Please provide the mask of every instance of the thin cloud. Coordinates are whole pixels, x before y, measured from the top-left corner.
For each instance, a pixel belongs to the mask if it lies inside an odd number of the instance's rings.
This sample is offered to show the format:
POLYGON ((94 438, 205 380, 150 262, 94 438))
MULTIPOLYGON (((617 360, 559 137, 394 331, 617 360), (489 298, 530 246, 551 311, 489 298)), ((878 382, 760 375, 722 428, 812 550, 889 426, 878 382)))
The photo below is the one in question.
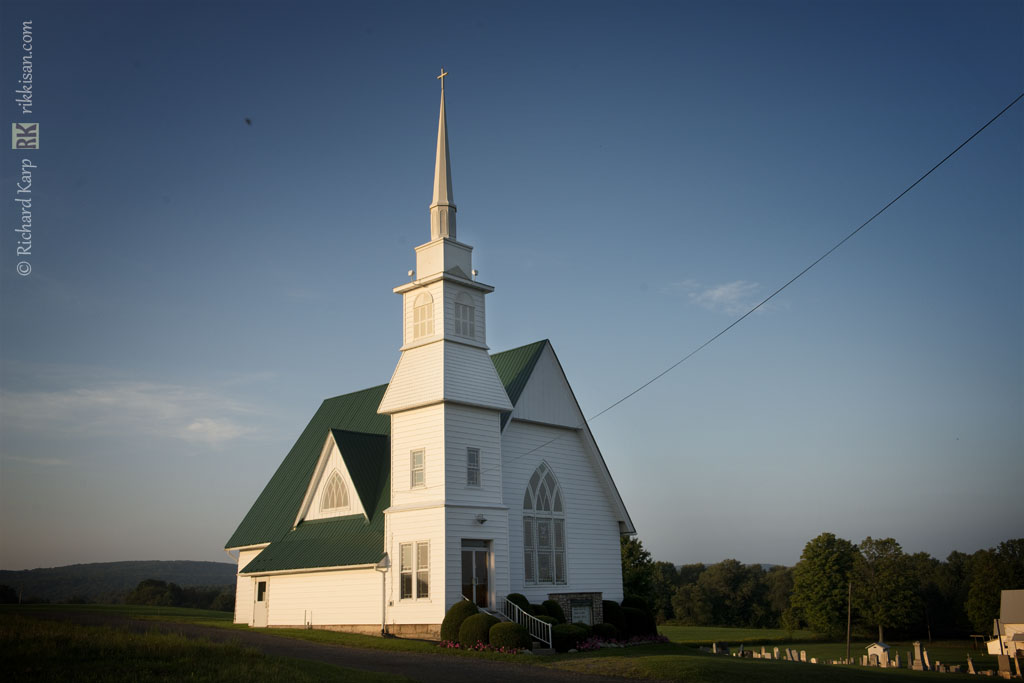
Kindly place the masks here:
POLYGON ((666 288, 667 293, 685 296, 689 302, 709 310, 735 315, 746 313, 760 301, 762 288, 759 283, 741 280, 708 286, 691 279, 673 283, 666 288))
POLYGON ((237 439, 255 436, 258 416, 252 408, 204 388, 141 382, 111 382, 97 385, 63 390, 3 392, 0 402, 0 421, 8 428, 30 433, 53 429, 56 425, 65 436, 103 437, 112 435, 168 438, 198 445, 223 446, 237 439))

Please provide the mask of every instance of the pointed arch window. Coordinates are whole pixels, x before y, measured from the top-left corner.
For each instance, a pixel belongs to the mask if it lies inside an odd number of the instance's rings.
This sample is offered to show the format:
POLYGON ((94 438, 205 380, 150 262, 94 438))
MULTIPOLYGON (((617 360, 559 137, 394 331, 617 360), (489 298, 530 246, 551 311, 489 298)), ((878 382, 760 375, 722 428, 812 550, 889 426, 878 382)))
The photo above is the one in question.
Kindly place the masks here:
POLYGON ((455 307, 454 330, 457 335, 469 338, 475 338, 475 308, 473 304, 473 300, 466 294, 461 292, 456 296, 455 303, 455 307))
POLYGON ((347 488, 338 472, 334 471, 329 478, 324 490, 321 501, 321 512, 344 510, 350 507, 349 496, 347 488))
POLYGON ((414 299, 413 310, 413 338, 416 339, 433 335, 434 329, 433 297, 427 292, 422 292, 414 299))
POLYGON ((524 494, 523 506, 524 544, 524 577, 527 584, 566 584, 566 551, 565 512, 562 494, 553 473, 545 463, 541 463, 531 477, 524 494))

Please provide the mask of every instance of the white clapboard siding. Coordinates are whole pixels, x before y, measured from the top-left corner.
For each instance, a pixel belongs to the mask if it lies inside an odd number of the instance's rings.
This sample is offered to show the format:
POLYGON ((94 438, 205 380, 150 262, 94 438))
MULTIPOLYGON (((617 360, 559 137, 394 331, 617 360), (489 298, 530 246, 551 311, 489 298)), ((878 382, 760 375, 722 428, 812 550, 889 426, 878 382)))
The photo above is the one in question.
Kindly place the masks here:
POLYGON ((444 395, 446 400, 473 404, 498 410, 507 411, 513 409, 488 353, 483 348, 445 341, 443 370, 444 376, 444 395))
POLYGON ((387 546, 392 568, 387 572, 388 592, 388 623, 401 624, 439 624, 444 617, 446 561, 445 563, 445 544, 444 507, 438 506, 428 508, 388 513, 388 533, 387 546), (429 542, 430 594, 428 598, 401 599, 400 580, 400 544, 416 542, 429 542))
POLYGON ((500 413, 496 411, 453 404, 444 406, 445 431, 446 501, 450 504, 501 504, 501 486, 500 449, 501 445, 500 424, 500 413), (480 486, 467 486, 467 451, 470 447, 480 449, 480 486))
POLYGON ((510 547, 514 549, 510 558, 511 589, 523 593, 532 600, 543 599, 548 593, 603 591, 605 599, 621 600, 622 591, 618 520, 606 486, 578 431, 512 420, 506 427, 502 445, 505 500, 518 502, 510 506, 509 523, 510 547), (566 555, 568 583, 563 585, 549 584, 525 585, 523 563, 522 501, 529 479, 541 462, 547 463, 557 480, 562 493, 565 509, 566 555))
POLYGON ((444 350, 443 343, 433 343, 412 348, 403 352, 377 412, 384 413, 393 413, 403 409, 438 401, 443 398, 444 386, 444 350))
POLYGON ((392 490, 391 503, 392 507, 429 502, 442 502, 444 494, 444 405, 438 404, 423 408, 401 412, 392 416, 391 444, 392 460, 392 490), (411 451, 424 449, 425 457, 425 486, 411 489, 411 451))
POLYGON ((382 585, 379 573, 372 569, 364 569, 275 575, 258 578, 268 582, 268 625, 300 625, 311 622, 314 626, 368 624, 380 623, 382 607, 382 585))
POLYGON ((523 390, 511 417, 522 419, 577 428, 583 425, 583 418, 567 381, 550 345, 545 345, 526 386, 523 390))
POLYGON ((462 598, 462 567, 461 550, 463 539, 489 541, 492 554, 490 573, 490 591, 491 601, 500 598, 508 594, 509 579, 508 564, 508 519, 506 510, 491 508, 463 508, 455 507, 447 509, 446 519, 447 527, 447 559, 448 563, 446 608, 450 606, 462 598), (477 515, 482 515, 486 520, 482 525, 477 519, 477 515))
MULTIPOLYGON (((236 575, 236 597, 233 623, 251 624, 255 597, 253 579, 248 576, 236 575)), ((239 551, 237 572, 243 570, 263 549, 243 550, 239 551)))

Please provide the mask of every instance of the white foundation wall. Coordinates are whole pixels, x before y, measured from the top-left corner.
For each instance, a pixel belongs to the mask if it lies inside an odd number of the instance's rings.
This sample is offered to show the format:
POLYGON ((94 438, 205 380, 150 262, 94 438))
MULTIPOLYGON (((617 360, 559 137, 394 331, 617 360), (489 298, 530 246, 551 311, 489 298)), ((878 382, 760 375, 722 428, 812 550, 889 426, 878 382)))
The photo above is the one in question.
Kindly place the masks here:
POLYGON ((501 504, 501 447, 500 414, 496 411, 453 404, 446 405, 444 411, 445 433, 445 454, 446 504, 501 504), (480 466, 480 486, 467 485, 467 448, 479 448, 480 466))
POLYGON ((509 592, 509 577, 508 514, 507 510, 491 507, 472 508, 450 507, 446 509, 447 533, 447 561, 448 569, 446 577, 447 598, 444 605, 446 609, 462 598, 462 562, 461 553, 463 540, 483 540, 490 542, 491 560, 489 570, 489 604, 493 607, 496 599, 504 597, 509 592), (481 515, 487 520, 482 524, 477 521, 477 515, 481 515))
POLYGON ((370 624, 380 623, 382 614, 382 583, 379 573, 370 568, 364 569, 275 575, 256 577, 257 581, 267 581, 268 609, 268 626, 292 626, 310 622, 314 626, 337 625, 370 624))
MULTIPOLYGON (((440 624, 444 616, 446 563, 444 509, 441 505, 420 509, 387 513, 387 550, 392 565, 387 574, 387 591, 388 611, 387 620, 389 624, 440 624), (415 543, 429 541, 430 595, 426 598, 401 599, 400 582, 400 544, 412 542, 415 564, 415 543)), ((415 567, 414 563, 414 581, 415 585, 415 567)))
POLYGON ((506 426, 502 441, 504 500, 509 501, 510 591, 523 593, 534 602, 544 600, 549 593, 602 592, 604 599, 622 601, 621 559, 619 526, 606 488, 578 431, 521 422, 514 419, 506 426), (541 462, 546 462, 556 478, 563 496, 565 512, 567 584, 524 584, 522 501, 529 479, 541 462))
POLYGON ((237 574, 263 550, 262 548, 251 550, 239 550, 238 563, 236 570, 236 597, 233 623, 243 624, 252 624, 255 595, 255 583, 251 577, 237 574))
POLYGON ((443 502, 445 493, 444 478, 444 405, 435 405, 394 414, 391 419, 392 486, 391 505, 397 507, 408 505, 420 505, 432 502, 439 504, 443 502), (425 455, 425 486, 411 489, 411 451, 423 448, 425 455))

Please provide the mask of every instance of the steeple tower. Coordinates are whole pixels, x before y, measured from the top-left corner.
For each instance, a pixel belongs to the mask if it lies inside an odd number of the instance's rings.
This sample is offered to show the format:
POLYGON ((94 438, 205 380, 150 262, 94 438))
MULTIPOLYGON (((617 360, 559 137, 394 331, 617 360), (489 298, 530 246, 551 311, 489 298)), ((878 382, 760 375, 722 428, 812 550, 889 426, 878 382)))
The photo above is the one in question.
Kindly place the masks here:
POLYGON ((456 239, 456 207, 453 201, 452 183, 448 142, 445 106, 444 78, 448 74, 442 69, 442 73, 437 77, 442 83, 434 176, 433 197, 430 207, 431 227, 431 240, 445 238, 456 239))

